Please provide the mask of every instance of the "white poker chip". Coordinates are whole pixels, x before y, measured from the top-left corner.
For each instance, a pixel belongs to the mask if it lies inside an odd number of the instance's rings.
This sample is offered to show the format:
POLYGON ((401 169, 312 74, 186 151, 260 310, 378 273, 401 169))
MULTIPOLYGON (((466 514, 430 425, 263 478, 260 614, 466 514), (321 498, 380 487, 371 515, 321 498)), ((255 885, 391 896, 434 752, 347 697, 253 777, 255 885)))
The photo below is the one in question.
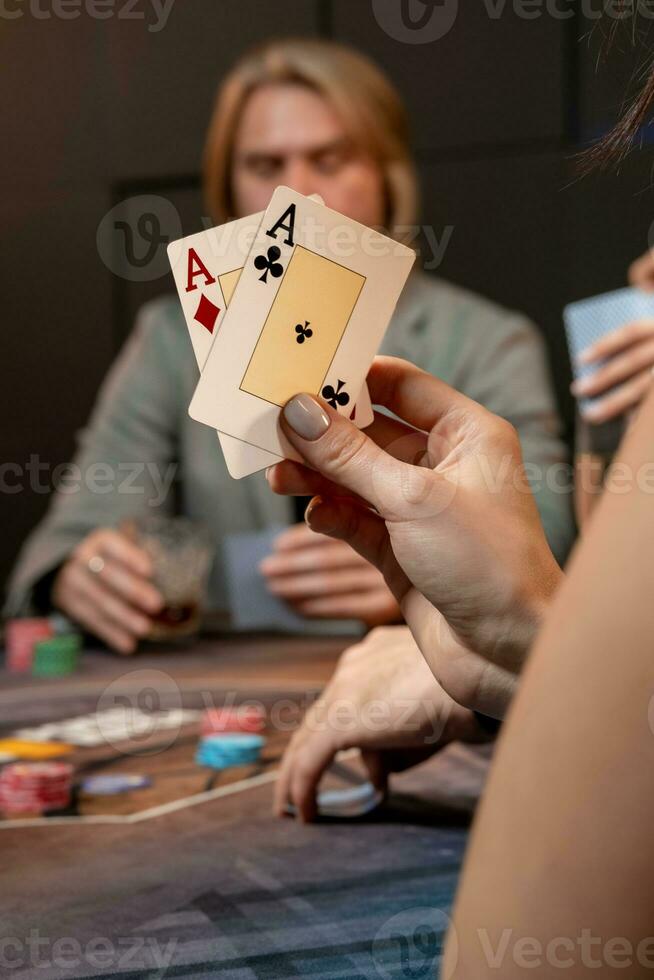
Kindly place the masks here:
MULTIPOLYGON (((374 810, 383 802, 384 794, 375 788, 371 782, 367 781, 355 786, 340 790, 326 790, 318 793, 316 800, 317 812, 319 816, 331 818, 352 819, 366 815, 374 810)), ((292 816, 297 816, 297 809, 292 803, 286 803, 286 812, 292 816)))

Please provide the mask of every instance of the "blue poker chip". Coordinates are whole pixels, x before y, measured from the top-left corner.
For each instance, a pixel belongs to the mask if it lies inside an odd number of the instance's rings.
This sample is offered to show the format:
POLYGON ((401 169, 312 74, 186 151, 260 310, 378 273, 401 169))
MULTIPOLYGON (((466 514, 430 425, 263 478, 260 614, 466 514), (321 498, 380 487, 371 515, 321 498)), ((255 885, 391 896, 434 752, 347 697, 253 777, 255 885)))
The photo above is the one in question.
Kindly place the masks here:
POLYGON ((116 795, 134 790, 145 788, 151 785, 151 779, 144 775, 120 774, 109 774, 90 777, 82 782, 81 788, 83 792, 95 795, 116 795))
POLYGON ((219 770, 239 766, 252 764, 258 761, 265 740, 261 735, 245 733, 228 733, 230 734, 210 735, 201 739, 195 757, 198 764, 219 770))

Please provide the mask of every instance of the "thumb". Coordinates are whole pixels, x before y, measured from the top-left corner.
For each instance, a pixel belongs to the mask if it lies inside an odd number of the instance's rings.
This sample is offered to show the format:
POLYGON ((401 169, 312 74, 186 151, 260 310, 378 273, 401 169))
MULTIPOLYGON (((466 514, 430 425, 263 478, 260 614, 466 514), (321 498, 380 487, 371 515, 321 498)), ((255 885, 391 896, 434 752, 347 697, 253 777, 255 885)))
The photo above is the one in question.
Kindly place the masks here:
POLYGON ((424 468, 412 466, 395 458, 383 450, 361 430, 322 401, 308 394, 301 394, 291 398, 284 408, 280 418, 284 434, 311 467, 350 493, 358 495, 374 507, 384 519, 391 520, 415 514, 415 505, 424 501, 431 491, 430 477, 434 473, 424 468))

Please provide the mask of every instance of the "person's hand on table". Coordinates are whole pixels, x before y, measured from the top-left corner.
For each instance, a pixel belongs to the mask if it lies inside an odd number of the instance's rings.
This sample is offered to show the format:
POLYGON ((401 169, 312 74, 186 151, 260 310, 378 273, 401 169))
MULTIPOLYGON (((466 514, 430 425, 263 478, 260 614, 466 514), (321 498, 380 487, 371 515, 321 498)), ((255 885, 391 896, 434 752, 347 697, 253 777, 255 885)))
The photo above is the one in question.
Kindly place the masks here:
POLYGON ((122 532, 109 528, 92 531, 77 547, 61 568, 54 581, 51 594, 53 605, 118 652, 126 655, 135 651, 139 639, 147 635, 151 626, 151 618, 163 605, 163 598, 151 581, 152 567, 149 555, 122 532))
MULTIPOLYGON (((654 319, 644 319, 625 324, 605 336, 582 352, 579 359, 584 365, 598 365, 594 373, 574 382, 570 388, 576 397, 593 398, 596 402, 583 408, 581 412, 583 418, 592 424, 602 424, 637 409, 650 390, 653 382, 654 356, 654 319)), ((654 291, 654 254, 650 250, 630 266, 629 277, 631 285, 649 292, 654 291)))
POLYGON ((270 592, 286 601, 298 613, 309 618, 343 619, 357 619, 371 627, 400 621, 401 615, 398 604, 379 571, 345 542, 314 532, 303 523, 286 529, 275 539, 273 553, 261 561, 260 568, 270 592))
POLYGON ((313 530, 347 541, 381 570, 438 682, 460 704, 499 718, 504 714, 524 658, 562 574, 548 546, 533 496, 525 477, 518 435, 510 424, 406 361, 382 356, 376 360, 367 379, 373 403, 385 406, 406 423, 379 414, 365 433, 317 399, 305 394, 292 398, 282 412, 282 430, 309 466, 286 460, 268 470, 270 486, 278 493, 318 495, 308 508, 307 521, 313 530))
POLYGON ((385 791, 389 774, 420 763, 453 740, 477 742, 487 740, 471 711, 459 706, 443 691, 426 664, 408 628, 399 626, 376 629, 360 643, 350 648, 341 656, 332 679, 320 698, 308 710, 301 726, 295 733, 285 752, 275 790, 274 811, 277 816, 286 816, 286 804, 294 804, 302 821, 312 821, 316 815, 316 790, 322 776, 340 750, 358 747, 371 780, 378 789, 385 791))

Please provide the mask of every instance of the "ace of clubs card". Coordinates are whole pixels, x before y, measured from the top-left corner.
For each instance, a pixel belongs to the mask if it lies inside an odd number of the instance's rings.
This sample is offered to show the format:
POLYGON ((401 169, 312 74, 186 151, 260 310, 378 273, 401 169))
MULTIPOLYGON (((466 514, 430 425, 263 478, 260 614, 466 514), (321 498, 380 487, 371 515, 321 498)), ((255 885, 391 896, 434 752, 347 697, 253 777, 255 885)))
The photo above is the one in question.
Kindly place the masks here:
POLYGON ((413 250, 288 188, 278 186, 260 224, 241 275, 211 349, 189 409, 190 417, 283 458, 300 459, 281 431, 279 423, 280 410, 291 396, 303 391, 322 396, 336 411, 351 416, 355 396, 361 389, 415 259, 413 250))
MULTIPOLYGON (((262 212, 172 242, 168 248, 168 256, 198 366, 202 372, 214 340, 240 277, 241 271, 263 216, 262 212)), ((281 457, 235 437, 217 432, 228 470, 233 478, 239 479, 279 462, 281 457)), ((373 414, 366 385, 363 385, 353 416, 361 428, 371 423, 373 414)))

